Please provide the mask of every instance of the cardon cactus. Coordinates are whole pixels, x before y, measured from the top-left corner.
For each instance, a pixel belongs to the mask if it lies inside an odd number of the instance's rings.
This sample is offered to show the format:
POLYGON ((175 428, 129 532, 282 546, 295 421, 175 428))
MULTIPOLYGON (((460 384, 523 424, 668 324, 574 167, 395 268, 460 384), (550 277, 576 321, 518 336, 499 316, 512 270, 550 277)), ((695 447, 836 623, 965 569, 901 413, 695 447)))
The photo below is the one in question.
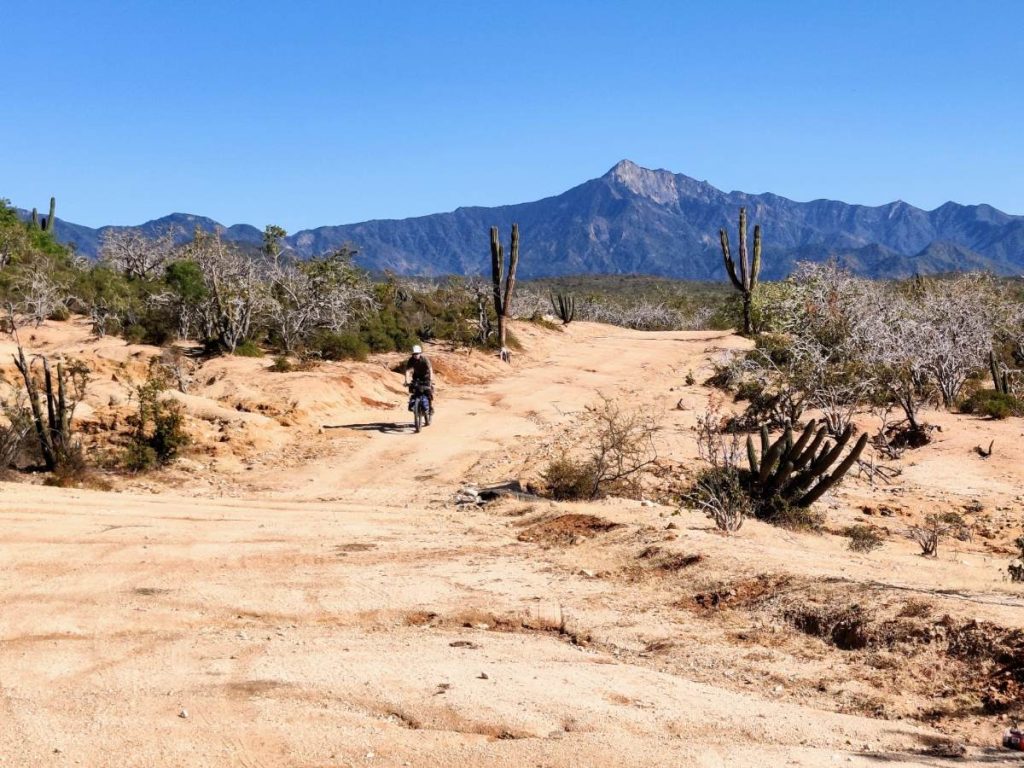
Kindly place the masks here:
POLYGON ((506 330, 514 288, 519 257, 519 227, 515 222, 512 227, 509 255, 508 275, 504 277, 504 250, 500 240, 498 227, 492 227, 490 231, 493 293, 494 303, 498 324, 499 345, 504 352, 506 345, 506 330))
POLYGON ((728 233, 724 228, 720 229, 720 239, 723 258, 728 276, 736 289, 743 294, 743 335, 750 335, 752 330, 751 309, 753 293, 758 281, 761 265, 762 246, 760 224, 754 227, 753 261, 748 261, 747 238, 747 224, 746 209, 741 207, 739 215, 739 271, 737 275, 737 266, 732 257, 728 233))
POLYGON ((32 209, 30 222, 33 228, 45 231, 52 231, 56 221, 55 216, 55 197, 50 198, 49 214, 46 218, 40 219, 37 208, 32 209))
POLYGON ((767 428, 762 427, 760 438, 760 451, 756 450, 753 438, 748 436, 746 445, 750 472, 750 490, 752 498, 763 503, 778 499, 792 506, 807 508, 839 482, 858 459, 869 438, 865 432, 833 471, 828 471, 839 459, 852 436, 852 428, 848 427, 834 444, 826 439, 828 432, 826 425, 819 426, 812 419, 795 442, 791 427, 772 443, 767 428))
POLYGON ((550 298, 553 308, 557 316, 562 320, 563 324, 568 325, 574 319, 575 311, 575 300, 572 295, 559 293, 557 294, 552 294, 550 298))

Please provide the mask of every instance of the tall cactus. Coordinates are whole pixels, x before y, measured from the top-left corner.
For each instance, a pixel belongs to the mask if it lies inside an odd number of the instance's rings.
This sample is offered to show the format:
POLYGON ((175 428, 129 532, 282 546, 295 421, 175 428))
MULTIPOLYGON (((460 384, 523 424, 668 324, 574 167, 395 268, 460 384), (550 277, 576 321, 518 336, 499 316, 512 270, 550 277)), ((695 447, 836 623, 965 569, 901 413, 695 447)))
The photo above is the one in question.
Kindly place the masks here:
POLYGON ((42 223, 42 229, 45 231, 50 231, 52 232, 56 222, 55 215, 55 210, 56 204, 55 197, 51 196, 49 208, 49 214, 46 219, 42 223))
POLYGON ((499 345, 503 353, 506 348, 506 334, 514 288, 519 257, 519 226, 515 222, 512 227, 509 255, 508 275, 504 277, 504 251, 500 239, 498 226, 491 227, 490 234, 493 293, 495 310, 497 316, 499 345))
POLYGON ((752 330, 751 309, 753 292, 756 287, 761 265, 761 225, 756 225, 754 229, 753 262, 748 261, 747 238, 747 227, 746 208, 741 208, 739 214, 739 274, 737 274, 736 265, 731 255, 729 238, 726 229, 720 229, 720 239, 724 262, 729 277, 735 288, 743 294, 743 335, 750 335, 752 330))
POLYGON ((813 419, 795 442, 791 428, 773 442, 769 439, 767 428, 762 427, 760 438, 760 452, 756 451, 752 437, 748 436, 746 445, 750 476, 749 484, 752 497, 763 504, 777 497, 793 506, 807 508, 832 487, 837 484, 858 459, 868 440, 867 433, 862 434, 852 449, 832 472, 827 472, 839 458, 852 436, 852 428, 848 427, 833 445, 826 440, 827 424, 819 427, 813 419))
POLYGON ((568 294, 557 293, 550 296, 552 306, 556 314, 562 321, 564 325, 568 325, 574 319, 575 311, 575 299, 572 295, 568 294))
POLYGON ((37 208, 33 208, 31 214, 31 226, 35 229, 45 231, 52 231, 55 224, 55 208, 56 204, 55 197, 51 197, 48 217, 40 219, 37 208))

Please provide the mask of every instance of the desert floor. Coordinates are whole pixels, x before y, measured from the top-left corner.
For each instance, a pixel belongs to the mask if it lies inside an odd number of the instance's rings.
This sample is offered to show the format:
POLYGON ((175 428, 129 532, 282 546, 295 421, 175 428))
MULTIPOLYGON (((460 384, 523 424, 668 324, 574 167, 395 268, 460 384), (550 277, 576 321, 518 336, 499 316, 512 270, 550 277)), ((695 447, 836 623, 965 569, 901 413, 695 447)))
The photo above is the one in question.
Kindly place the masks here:
MULTIPOLYGON (((966 745, 960 764, 1018 763, 997 745, 1014 712, 997 715, 977 707, 978 695, 990 684, 925 640, 847 649, 797 628, 793 618, 807 604, 854 606, 887 618, 916 616, 923 627, 978 621, 1010 631, 1024 627, 1024 589, 1004 580, 1010 541, 1021 533, 1024 425, 936 413, 930 419, 943 427, 934 444, 905 455, 891 485, 853 478, 820 505, 828 512, 827 534, 794 533, 751 520, 733 537, 721 536, 705 516, 666 502, 697 461, 693 425, 713 391, 683 382, 688 372, 703 382, 716 358, 748 342, 715 332, 643 333, 575 322, 562 332, 517 325, 524 348, 509 368, 481 354, 430 350, 440 375, 436 422, 417 436, 411 432, 395 356, 292 373, 268 372, 269 359, 217 359, 190 371, 195 383, 181 399, 197 443, 174 467, 147 476, 111 480, 112 490, 63 489, 24 481, 0 484, 0 766, 583 766, 946 765, 942 752, 966 745), (579 505, 508 496, 484 505, 454 503, 461 487, 535 481, 547 460, 580 444, 579 415, 600 393, 658 413, 661 472, 645 501, 611 499, 579 505), (974 506, 985 536, 943 544, 937 559, 925 559, 899 532, 925 512, 974 506), (870 554, 850 553, 840 530, 867 521, 890 533, 883 548, 870 554), (984 461, 972 449, 992 439, 995 455, 984 461)), ((92 435, 123 421, 130 385, 152 351, 113 339, 90 341, 82 327, 53 324, 33 333, 32 349, 86 357, 97 372, 79 416, 92 435)))

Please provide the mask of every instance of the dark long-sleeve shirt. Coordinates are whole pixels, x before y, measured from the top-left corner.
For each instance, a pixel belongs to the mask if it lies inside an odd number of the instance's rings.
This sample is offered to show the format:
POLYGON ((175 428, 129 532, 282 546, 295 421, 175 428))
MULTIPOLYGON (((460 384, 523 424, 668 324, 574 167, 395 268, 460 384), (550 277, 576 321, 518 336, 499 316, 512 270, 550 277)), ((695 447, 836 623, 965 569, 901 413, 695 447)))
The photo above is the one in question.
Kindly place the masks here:
POLYGON ((421 354, 418 359, 414 356, 409 358, 406 364, 405 369, 406 373, 413 371, 413 380, 419 380, 432 381, 432 366, 428 359, 421 354))

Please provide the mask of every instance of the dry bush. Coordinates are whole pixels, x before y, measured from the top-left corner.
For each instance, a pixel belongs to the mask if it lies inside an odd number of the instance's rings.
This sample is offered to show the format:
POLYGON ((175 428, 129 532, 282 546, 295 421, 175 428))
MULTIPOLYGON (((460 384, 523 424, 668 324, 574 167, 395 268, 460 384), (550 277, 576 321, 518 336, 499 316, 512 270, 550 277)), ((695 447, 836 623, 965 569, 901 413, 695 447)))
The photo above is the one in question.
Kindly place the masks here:
POLYGON ((745 518, 752 513, 751 499, 741 482, 739 474, 735 467, 712 467, 698 475, 693 487, 687 497, 687 502, 705 513, 715 524, 718 529, 726 533, 733 533, 740 529, 745 518))
POLYGON ((868 553, 882 546, 884 539, 873 526, 864 525, 857 525, 848 527, 843 534, 849 538, 848 548, 850 551, 868 553))
POLYGON ((643 473, 654 466, 657 456, 653 438, 659 426, 653 412, 645 408, 625 409, 614 398, 600 394, 600 400, 596 405, 586 407, 581 418, 579 441, 583 448, 583 459, 564 457, 556 459, 549 463, 543 474, 550 495, 555 498, 570 499, 596 499, 610 494, 635 498, 641 497, 643 473))
POLYGON ((953 537, 965 542, 971 538, 972 529, 968 521, 958 513, 952 512, 928 515, 922 524, 912 526, 904 533, 908 538, 916 542, 921 548, 921 556, 936 557, 939 544, 944 538, 953 537))
POLYGON ((594 498, 595 489, 598 485, 598 479, 594 465, 590 462, 577 460, 567 457, 561 457, 550 461, 542 474, 542 478, 546 491, 546 495, 555 500, 566 501, 581 500, 594 498))

